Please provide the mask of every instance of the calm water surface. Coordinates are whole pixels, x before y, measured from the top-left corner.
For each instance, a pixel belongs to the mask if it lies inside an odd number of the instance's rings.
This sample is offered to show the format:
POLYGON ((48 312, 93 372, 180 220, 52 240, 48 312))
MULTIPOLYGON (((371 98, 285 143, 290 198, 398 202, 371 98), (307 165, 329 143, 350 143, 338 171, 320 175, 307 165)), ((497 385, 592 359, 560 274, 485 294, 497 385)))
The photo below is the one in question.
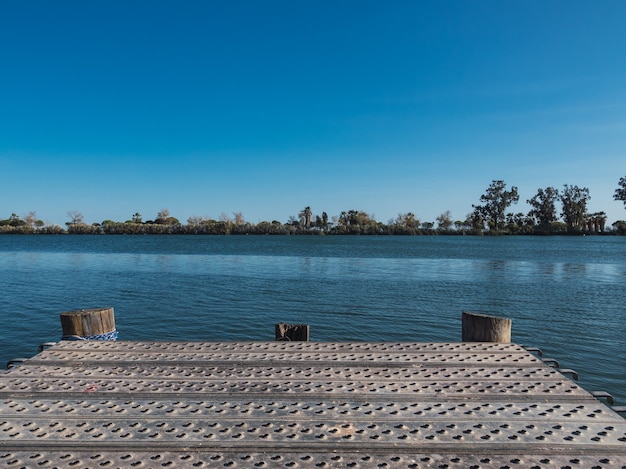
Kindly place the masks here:
POLYGON ((620 405, 626 405, 626 237, 386 237, 158 236, 0 236, 0 368, 11 358, 33 356, 39 343, 60 339, 60 311, 113 305, 121 340, 273 340, 275 322, 310 323, 312 340, 460 341, 462 310, 513 318, 513 341, 541 348, 546 356, 557 358, 562 367, 572 368, 580 374, 580 384, 589 390, 604 390, 614 395, 620 405))

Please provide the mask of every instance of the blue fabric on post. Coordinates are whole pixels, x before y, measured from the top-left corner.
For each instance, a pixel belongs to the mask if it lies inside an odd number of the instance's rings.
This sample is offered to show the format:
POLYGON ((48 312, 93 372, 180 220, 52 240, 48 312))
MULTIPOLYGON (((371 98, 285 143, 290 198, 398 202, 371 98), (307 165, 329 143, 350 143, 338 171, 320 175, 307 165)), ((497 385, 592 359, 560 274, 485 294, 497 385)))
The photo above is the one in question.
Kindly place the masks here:
POLYGON ((104 334, 100 334, 88 336, 78 336, 74 335, 66 336, 62 336, 61 340, 77 341, 86 340, 112 341, 117 340, 118 336, 118 332, 115 328, 114 330, 104 334))

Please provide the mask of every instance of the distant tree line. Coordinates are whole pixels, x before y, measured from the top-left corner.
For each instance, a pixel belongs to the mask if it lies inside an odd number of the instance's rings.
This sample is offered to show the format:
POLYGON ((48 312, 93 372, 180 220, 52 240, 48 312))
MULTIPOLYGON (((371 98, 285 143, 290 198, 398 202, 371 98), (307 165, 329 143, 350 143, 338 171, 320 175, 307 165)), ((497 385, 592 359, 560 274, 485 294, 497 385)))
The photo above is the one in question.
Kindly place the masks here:
MULTIPOLYGON (((606 227, 606 212, 588 213, 587 206, 590 196, 588 188, 565 184, 561 190, 552 187, 540 188, 527 202, 532 209, 527 213, 509 211, 510 207, 519 201, 518 187, 513 186, 509 189, 503 180, 493 180, 471 212, 462 220, 453 220, 450 211, 445 211, 433 221, 422 221, 412 212, 402 213, 385 223, 376 220, 374 216, 360 210, 348 210, 330 218, 326 212, 316 215, 308 205, 295 216, 290 216, 285 223, 276 220, 251 223, 245 220, 241 212, 233 213, 233 217, 223 214, 217 219, 195 216, 189 217, 186 223, 182 223, 165 209, 160 210, 154 220, 145 220, 138 211, 125 221, 104 220, 100 223, 86 224, 82 213, 75 211, 66 212, 69 219, 64 229, 57 225, 48 225, 38 219, 35 212, 30 212, 23 219, 14 213, 8 218, 0 221, 0 234, 196 234, 234 235, 242 234, 298 235, 303 234, 332 235, 467 235, 509 235, 513 234, 536 235, 577 234, 626 234, 626 221, 620 220, 606 227)), ((614 200, 623 201, 626 209, 626 177, 622 177, 614 194, 614 200)))

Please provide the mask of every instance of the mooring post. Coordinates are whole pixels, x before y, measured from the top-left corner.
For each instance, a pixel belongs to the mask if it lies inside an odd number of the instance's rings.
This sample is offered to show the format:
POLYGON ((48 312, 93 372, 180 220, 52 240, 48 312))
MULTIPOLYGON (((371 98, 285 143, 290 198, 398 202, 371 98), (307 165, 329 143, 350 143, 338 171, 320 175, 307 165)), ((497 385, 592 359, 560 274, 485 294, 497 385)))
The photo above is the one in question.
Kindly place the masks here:
POLYGON ((115 325, 114 310, 112 307, 100 308, 84 309, 60 313, 63 335, 62 339, 67 340, 117 340, 117 333, 115 325))
POLYGON ((467 312, 462 312, 462 342, 486 342, 511 343, 511 327, 512 323, 511 319, 484 315, 467 312))
POLYGON ((309 341, 309 325, 305 324, 291 324, 279 323, 275 325, 275 339, 278 341, 309 341))

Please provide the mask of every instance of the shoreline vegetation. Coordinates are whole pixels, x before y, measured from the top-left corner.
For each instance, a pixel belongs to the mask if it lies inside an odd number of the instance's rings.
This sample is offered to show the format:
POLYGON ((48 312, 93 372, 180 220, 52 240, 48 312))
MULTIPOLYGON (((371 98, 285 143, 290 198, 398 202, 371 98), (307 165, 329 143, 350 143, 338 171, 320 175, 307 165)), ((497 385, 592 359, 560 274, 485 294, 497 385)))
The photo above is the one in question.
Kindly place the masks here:
MULTIPOLYGON (((249 223, 239 211, 231 217, 223 213, 218 220, 195 216, 189 217, 186 224, 171 216, 168 209, 159 210, 156 219, 144 221, 139 211, 132 215, 131 219, 124 221, 105 220, 101 223, 84 224, 83 215, 77 211, 66 212, 69 219, 65 228, 55 225, 47 225, 38 219, 34 211, 22 218, 14 213, 8 218, 0 221, 0 234, 67 234, 182 235, 529 235, 626 235, 626 221, 620 220, 606 227, 606 212, 587 213, 587 203, 590 198, 589 189, 565 184, 563 189, 559 190, 552 187, 541 189, 527 202, 532 209, 526 214, 506 211, 519 200, 518 189, 513 185, 509 190, 503 180, 493 180, 484 194, 480 196, 480 204, 472 205, 473 211, 468 214, 464 220, 453 220, 450 211, 445 211, 433 221, 422 222, 413 212, 403 213, 385 223, 376 220, 374 216, 362 210, 342 211, 340 215, 329 218, 326 212, 316 215, 308 206, 284 223, 277 220, 249 223), (558 202, 561 206, 561 212, 556 211, 558 202)), ((626 208, 626 177, 620 179, 613 200, 623 201, 626 208)))

